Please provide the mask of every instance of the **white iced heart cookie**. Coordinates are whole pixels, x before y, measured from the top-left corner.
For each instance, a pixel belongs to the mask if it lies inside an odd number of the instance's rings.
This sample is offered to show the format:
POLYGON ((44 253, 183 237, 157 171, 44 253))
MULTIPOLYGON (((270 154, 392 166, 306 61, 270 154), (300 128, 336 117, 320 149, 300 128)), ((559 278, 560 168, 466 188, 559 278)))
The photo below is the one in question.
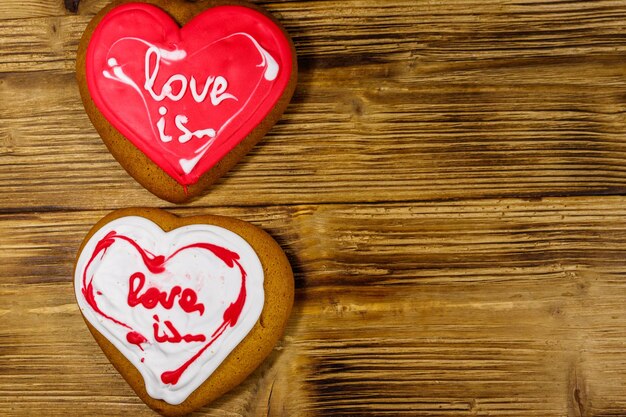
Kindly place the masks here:
POLYGON ((167 415, 176 415, 191 411, 209 400, 195 397, 215 397, 215 393, 197 394, 216 384, 209 381, 218 368, 221 372, 220 381, 234 373, 236 382, 227 381, 225 388, 229 389, 243 380, 262 360, 244 341, 254 332, 253 340, 260 336, 263 349, 269 353, 286 322, 293 298, 293 278, 285 258, 274 268, 275 260, 285 256, 270 237, 252 225, 232 219, 206 216, 182 220, 159 210, 130 209, 112 213, 94 227, 85 241, 77 259, 74 277, 75 294, 82 313, 107 356, 148 405, 167 415), (255 357, 246 371, 219 368, 237 348, 237 363, 246 352, 255 357), (278 321, 271 332, 259 324, 259 317, 271 310, 278 310, 278 321), (137 386, 137 373, 141 376, 142 386, 137 386), (126 360, 121 362, 117 359, 121 355, 126 360), (267 306, 268 301, 277 305, 267 306), (149 400, 142 397, 144 391, 149 400))

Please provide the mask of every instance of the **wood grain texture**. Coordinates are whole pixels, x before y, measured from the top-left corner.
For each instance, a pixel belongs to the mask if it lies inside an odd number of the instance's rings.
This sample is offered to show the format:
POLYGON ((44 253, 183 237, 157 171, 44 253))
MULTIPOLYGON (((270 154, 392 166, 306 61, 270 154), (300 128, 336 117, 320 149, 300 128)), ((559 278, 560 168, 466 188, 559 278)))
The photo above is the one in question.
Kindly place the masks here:
MULTIPOLYGON (((256 149, 203 198, 195 202, 199 206, 402 201, 443 199, 586 194, 621 194, 626 190, 624 124, 626 38, 622 35, 626 6, 623 2, 472 2, 469 8, 465 2, 410 2, 386 2, 384 7, 375 3, 355 2, 339 8, 335 2, 268 3, 293 36, 302 70, 295 98, 281 121, 256 149)), ((0 59, 0 108, 0 185, 13 197, 2 204, 4 211, 32 205, 75 209, 116 208, 132 194, 134 204, 155 205, 160 201, 141 189, 108 154, 81 107, 72 68, 78 40, 90 14, 9 19, 0 26, 0 59), (81 201, 74 199, 74 189, 81 188, 81 201)), ((83 2, 80 9, 95 11, 102 3, 83 2)))
MULTIPOLYGON (((267 406, 275 409, 270 415, 354 415, 390 413, 397 415, 463 415, 494 413, 501 415, 574 415, 579 406, 590 416, 626 408, 620 388, 626 384, 624 309, 626 235, 626 198, 604 198, 602 202, 595 198, 565 198, 530 201, 517 200, 385 205, 288 206, 255 208, 213 208, 212 213, 233 215, 261 226, 281 242, 297 270, 298 300, 283 343, 268 362, 244 385, 205 411, 212 415, 264 415, 254 411, 267 406)), ((109 406, 113 410, 129 407, 140 416, 150 414, 107 363, 86 331, 74 302, 71 281, 73 249, 78 246, 83 235, 105 212, 5 214, 0 221, 0 235, 5 236, 1 257, 3 314, 10 324, 0 330, 2 403, 12 407, 7 414, 39 413, 92 415, 109 406)), ((205 209, 176 209, 177 214, 204 214, 205 209)))
POLYGON ((284 248, 296 272, 297 300, 285 337, 269 359, 244 384, 195 416, 625 416, 626 404, 626 1, 506 0, 273 1, 261 2, 285 24, 296 44, 301 72, 294 100, 280 121, 257 147, 207 195, 182 208, 169 205, 143 190, 114 162, 83 112, 73 72, 76 47, 85 25, 107 0, 82 0, 78 14, 67 13, 60 0, 3 1, 0 8, 0 416, 152 415, 106 360, 84 326, 73 297, 71 278, 76 249, 89 228, 112 208, 141 205, 167 207, 179 215, 220 214, 245 219, 267 230, 284 248))

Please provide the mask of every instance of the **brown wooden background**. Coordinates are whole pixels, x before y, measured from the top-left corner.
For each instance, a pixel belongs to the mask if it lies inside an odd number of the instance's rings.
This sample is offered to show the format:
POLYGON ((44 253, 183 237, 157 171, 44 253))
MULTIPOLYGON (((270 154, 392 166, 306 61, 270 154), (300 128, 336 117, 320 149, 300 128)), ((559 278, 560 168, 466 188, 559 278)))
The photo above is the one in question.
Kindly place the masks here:
POLYGON ((296 306, 284 339, 271 356, 245 384, 195 415, 240 416, 611 416, 626 415, 626 1, 512 0, 260 1, 283 22, 295 40, 301 73, 293 103, 267 138, 208 194, 188 206, 172 207, 143 190, 121 169, 107 151, 83 111, 74 76, 75 50, 85 25, 107 0, 83 0, 78 16, 67 12, 60 0, 3 0, 0 4, 0 416, 152 416, 101 354, 83 323, 73 297, 71 278, 75 251, 88 229, 110 209, 140 205, 170 208, 178 214, 217 213, 246 219, 270 232, 286 250, 296 272, 296 306))

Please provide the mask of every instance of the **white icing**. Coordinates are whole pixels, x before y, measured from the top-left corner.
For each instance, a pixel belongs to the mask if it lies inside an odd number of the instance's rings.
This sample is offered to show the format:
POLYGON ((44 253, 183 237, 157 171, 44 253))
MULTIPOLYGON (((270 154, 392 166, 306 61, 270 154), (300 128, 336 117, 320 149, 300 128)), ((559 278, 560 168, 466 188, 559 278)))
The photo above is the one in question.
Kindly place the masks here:
POLYGON ((195 77, 192 76, 190 82, 190 90, 195 101, 199 103, 204 101, 208 93, 208 89, 215 79, 215 77, 211 76, 207 77, 204 87, 201 93, 197 93, 197 83, 195 77))
POLYGON ((227 80, 223 76, 219 76, 215 78, 213 83, 213 87, 210 94, 211 103, 215 106, 219 105, 222 101, 228 99, 232 99, 238 101, 236 97, 231 94, 225 92, 228 86, 227 80))
POLYGON ((121 352, 139 371, 143 377, 149 396, 174 404, 180 404, 200 385, 205 381, 251 330, 260 316, 264 305, 263 270, 259 259, 253 248, 242 238, 229 230, 217 226, 197 224, 183 227, 165 233, 156 224, 142 217, 131 216, 114 220, 96 232, 86 244, 78 259, 75 272, 75 291, 79 306, 85 318, 121 352), (177 250, 188 245, 201 242, 214 244, 237 253, 240 257, 238 261, 246 272, 246 299, 237 324, 233 327, 227 326, 221 336, 188 367, 176 384, 164 384, 161 380, 162 373, 177 369, 203 348, 208 342, 196 341, 175 343, 168 342, 181 339, 179 335, 205 335, 207 341, 223 321, 224 310, 238 298, 242 282, 241 273, 237 266, 229 267, 209 250, 197 248, 186 249, 169 258, 177 250), (197 310, 188 314, 181 307, 179 298, 169 310, 160 304, 149 310, 141 304, 130 307, 128 300, 130 276, 137 272, 143 273, 146 279, 142 294, 151 286, 168 293, 176 285, 194 290, 205 309, 201 316, 197 310), (98 308, 105 314, 127 324, 148 339, 140 347, 126 340, 129 329, 110 320, 97 313, 86 300, 83 294, 83 273, 98 243, 111 231, 131 238, 151 256, 163 255, 166 259, 164 272, 150 273, 138 251, 128 242, 118 239, 92 261, 87 272, 87 284, 91 283, 98 308), (154 336, 167 341, 158 343, 154 336))
POLYGON ((144 105, 149 122, 150 126, 153 126, 152 117, 148 109, 148 105, 144 96, 144 95, 138 85, 129 77, 125 74, 121 66, 119 66, 116 59, 112 57, 107 60, 108 65, 112 68, 114 76, 107 70, 102 71, 105 78, 113 80, 129 86, 138 93, 142 100, 144 105))
POLYGON ((209 44, 195 52, 190 56, 197 54, 207 48, 218 42, 228 39, 235 36, 243 36, 249 39, 258 51, 262 59, 261 63, 258 64, 257 67, 265 67, 264 78, 268 81, 274 81, 278 75, 279 70, 279 66, 277 62, 270 53, 261 46, 256 39, 249 34, 244 32, 237 32, 219 39, 209 44))
MULTIPOLYGON (((173 101, 180 101, 187 91, 189 82, 184 74, 175 74, 169 77, 163 86, 159 95, 154 90, 154 85, 159 72, 162 57, 161 52, 163 50, 151 45, 146 52, 145 57, 145 79, 144 88, 151 96, 155 101, 159 102, 167 98, 173 101), (174 93, 174 84, 179 82, 179 89, 177 93, 174 93), (151 67, 151 61, 154 61, 154 68, 151 67), (155 59, 151 59, 154 55, 155 59)), ((212 105, 216 106, 226 99, 232 99, 237 100, 235 96, 225 92, 229 84, 224 77, 220 76, 214 77, 208 75, 202 94, 197 93, 195 78, 192 75, 191 80, 192 84, 191 93, 195 101, 199 103, 203 102, 206 96, 209 86, 212 86, 210 96, 212 105)))
POLYGON ((177 115, 175 119, 175 123, 177 128, 183 133, 178 139, 180 143, 186 143, 194 136, 201 138, 204 136, 215 137, 215 130, 210 128, 206 129, 198 130, 192 132, 184 125, 189 122, 187 116, 183 115, 177 115))
POLYGON ((181 168, 185 174, 189 174, 194 168, 202 157, 203 157, 207 150, 214 141, 210 140, 203 146, 203 150, 194 157, 189 159, 181 158, 179 161, 181 168))
POLYGON ((265 79, 269 81, 275 80, 278 74, 279 70, 278 64, 268 51, 261 47, 255 38, 246 33, 236 33, 242 35, 248 37, 255 46, 261 55, 264 60, 256 67, 261 67, 265 66, 266 70, 264 74, 265 79))
MULTIPOLYGON (((279 66, 275 59, 263 48, 259 44, 253 37, 246 33, 239 32, 220 39, 219 41, 227 39, 233 36, 244 36, 250 39, 253 43, 262 57, 262 62, 256 66, 259 67, 266 66, 266 70, 264 73, 264 79, 270 81, 274 80, 278 76, 279 66)), ((188 174, 193 170, 200 160, 210 148, 214 141, 213 139, 208 141, 194 152, 197 155, 192 158, 183 158, 179 159, 179 164, 184 173, 188 174)), ((259 80, 253 91, 248 97, 246 101, 237 112, 228 119, 216 133, 216 137, 239 115, 248 104, 262 81, 259 80)), ((211 45, 207 45, 206 48, 211 45)))
POLYGON ((156 94, 153 88, 159 69, 162 56, 159 48, 151 45, 146 52, 145 57, 145 78, 144 89, 148 92, 155 101, 163 101, 166 97, 174 101, 179 101, 185 94, 187 87, 187 78, 181 74, 172 75, 166 82, 162 88, 161 94, 156 94), (172 86, 177 80, 180 84, 180 88, 178 93, 174 95, 172 86), (153 71, 150 70, 150 65, 152 54, 156 57, 153 71))
POLYGON ((162 117, 158 120, 157 125, 157 127, 161 141, 165 142, 166 143, 171 141, 172 140, 172 136, 166 135, 165 132, 165 119, 166 118, 162 116, 165 116, 167 112, 167 108, 163 106, 162 105, 159 109, 159 113, 162 117))
MULTIPOLYGON (((175 118, 175 124, 176 126, 182 134, 178 138, 179 143, 186 143, 194 137, 201 138, 205 136, 212 138, 216 136, 215 130, 211 128, 197 130, 192 132, 185 125, 188 121, 188 117, 184 115, 177 115, 175 118)), ((159 113, 162 117, 157 122, 157 127, 159 134, 160 140, 165 143, 172 141, 172 136, 165 134, 165 126, 166 122, 164 117, 167 113, 167 109, 164 105, 159 108, 159 113)))

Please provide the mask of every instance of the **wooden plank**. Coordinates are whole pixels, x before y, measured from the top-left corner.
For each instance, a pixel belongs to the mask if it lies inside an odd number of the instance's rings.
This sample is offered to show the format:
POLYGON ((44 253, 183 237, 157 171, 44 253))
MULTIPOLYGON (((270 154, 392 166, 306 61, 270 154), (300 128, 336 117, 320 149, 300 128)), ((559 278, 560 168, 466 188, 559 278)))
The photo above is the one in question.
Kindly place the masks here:
MULTIPOLYGON (((64 7, 64 0, 58 0, 53 1, 45 0, 33 0, 26 2, 22 2, 15 0, 7 0, 0 3, 0 20, 9 20, 33 18, 44 17, 56 17, 69 15, 73 14, 64 7)), ((91 16, 95 14, 112 1, 108 0, 76 0, 79 4, 79 10, 74 14, 91 16)), ((253 0, 248 0, 252 3, 258 4, 270 10, 277 8, 282 9, 286 8, 282 0, 259 1, 253 0)), ((307 7, 305 2, 293 2, 295 8, 307 7)))
MULTIPOLYGON (((626 5, 623 1, 605 0, 591 2, 531 1, 522 3, 511 0, 473 1, 470 8, 465 1, 417 2, 410 0, 390 0, 382 7, 376 2, 368 1, 340 2, 336 1, 278 2, 258 2, 278 17, 294 39, 299 56, 305 67, 354 66, 395 61, 419 67, 433 63, 473 63, 478 65, 492 61, 502 62, 517 58, 545 58, 593 56, 606 54, 618 56, 625 51, 622 23, 626 14, 626 5)), ((66 70, 71 67, 80 35, 90 18, 109 1, 103 0, 81 2, 81 14, 4 20, 0 28, 0 45, 6 53, 0 56, 0 72, 54 70, 66 70), (29 60, 29 54, 38 58, 29 60)), ((6 0, 4 7, 19 11, 24 3, 17 0, 6 0)), ((28 7, 49 8, 47 0, 37 0, 28 7)))
MULTIPOLYGON (((496 2, 478 2, 470 9, 462 2, 393 2, 383 9, 365 1, 341 8, 336 2, 274 3, 269 5, 283 20, 295 39, 302 71, 293 104, 267 138, 196 205, 252 205, 396 201, 582 194, 621 194, 626 191, 623 98, 626 93, 623 59, 626 43, 622 33, 626 2, 599 1, 587 4, 565 2, 496 2)), ((141 189, 114 161, 100 141, 82 109, 72 72, 76 46, 89 14, 5 20, 0 31, 0 113, 0 191, 9 198, 0 199, 0 211, 15 212, 19 207, 84 209, 166 204, 141 189)), ((102 2, 83 2, 86 13, 95 12, 102 2)))
MULTIPOLYGON (((622 192, 626 184, 621 156, 626 150, 622 137, 625 130, 615 106, 619 89, 608 87, 587 88, 585 73, 607 81, 617 76, 616 69, 601 62, 593 64, 580 63, 569 68, 574 81, 550 96, 535 94, 536 84, 507 88, 504 83, 489 87, 492 92, 472 91, 456 95, 441 90, 434 82, 413 87, 409 93, 393 82, 382 82, 392 90, 370 95, 367 84, 373 85, 380 75, 376 69, 359 72, 369 76, 356 82, 353 74, 327 69, 324 82, 306 74, 301 77, 301 87, 287 113, 262 143, 197 205, 297 203, 357 201, 404 201, 412 199, 449 199, 453 198, 578 193, 613 194, 622 192), (394 103, 400 93, 403 99, 394 103)), ((129 204, 164 204, 143 190, 119 167, 102 144, 83 111, 71 74, 46 73, 39 76, 17 74, 4 77, 1 91, 22 104, 16 108, 6 101, 0 105, 4 118, 0 159, 2 189, 13 197, 0 203, 3 209, 28 205, 86 208, 114 207, 123 199, 129 204), (75 190, 81 190, 81 201, 74 198, 75 190)), ((547 78, 552 68, 539 72, 547 78)))
POLYGON ((64 7, 63 1, 30 1, 26 2, 8 1, 0 2, 0 20, 21 19, 43 17, 54 17, 67 14, 67 10, 64 7))
MULTIPOLYGON (((34 18, 45 17, 56 17, 70 15, 73 13, 64 6, 64 0, 58 0, 51 1, 47 0, 37 0, 25 2, 21 2, 14 0, 8 0, 0 3, 0 20, 10 20, 34 18)), ((79 6, 79 10, 75 14, 92 16, 112 1, 108 0, 78 0, 79 6)), ((260 2, 253 0, 250 2, 259 4, 271 10, 273 3, 280 3, 280 0, 260 2)))
MULTIPOLYGON (((244 218, 268 230, 286 250, 295 268, 298 286, 296 307, 283 342, 271 357, 244 385, 205 410, 210 416, 287 415, 309 416, 406 415, 447 416, 492 414, 518 416, 608 415, 625 409, 626 362, 623 352, 626 336, 623 297, 626 284, 626 197, 554 198, 527 201, 513 199, 447 203, 297 206, 250 208, 216 207, 211 212, 244 218)), ((0 313, 5 319, 0 327, 0 407, 6 416, 44 415, 96 415, 105 409, 111 414, 150 415, 106 361, 85 329, 74 301, 71 280, 74 252, 84 234, 104 211, 6 214, 0 217, 0 234, 3 238, 0 254, 0 313)), ((208 212, 203 208, 180 208, 175 212, 188 215, 208 212)))
MULTIPOLYGON (((494 0, 303 2, 259 2, 278 16, 295 39, 301 71, 298 90, 285 116, 256 149, 203 198, 175 212, 188 215, 211 212, 243 218, 268 230, 285 249, 296 271, 297 303, 285 337, 270 358, 241 387, 195 415, 228 416, 498 415, 523 416, 602 416, 626 414, 625 300, 626 197, 605 195, 625 193, 624 158, 624 67, 626 1, 494 0), (541 197, 578 194, 589 197, 541 197)), ((74 253, 87 229, 110 208, 135 205, 171 207, 137 186, 107 153, 82 110, 73 75, 75 50, 86 23, 108 0, 82 0, 79 15, 68 14, 57 0, 3 1, 0 5, 0 328, 0 416, 152 415, 109 365, 89 335, 75 305, 71 284, 74 253)))

